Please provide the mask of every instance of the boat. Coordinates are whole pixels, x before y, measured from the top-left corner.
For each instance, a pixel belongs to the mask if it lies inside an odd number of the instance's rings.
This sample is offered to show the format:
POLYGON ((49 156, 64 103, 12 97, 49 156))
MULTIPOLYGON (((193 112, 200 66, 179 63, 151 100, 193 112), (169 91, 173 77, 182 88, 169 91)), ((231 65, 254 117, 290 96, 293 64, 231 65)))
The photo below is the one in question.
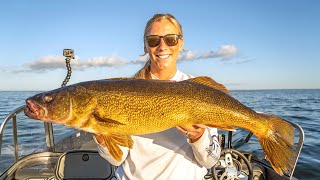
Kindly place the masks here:
MULTIPOLYGON (((22 145, 17 142, 19 137, 17 123, 19 117, 28 118, 23 114, 24 105, 10 112, 1 123, 0 130, 0 165, 4 159, 1 153, 4 131, 5 127, 12 123, 12 133, 14 154, 15 160, 0 176, 0 180, 14 179, 43 180, 66 179, 99 179, 116 180, 115 173, 116 167, 107 162, 106 160, 99 156, 96 145, 90 133, 75 130, 67 133, 55 139, 54 131, 52 124, 39 121, 36 123, 44 123, 44 127, 45 136, 44 141, 41 146, 36 148, 26 155, 19 157, 19 147, 22 145)), ((304 133, 302 128, 298 125, 288 121, 295 129, 294 151, 296 156, 295 162, 292 170, 286 174, 281 176, 273 170, 265 156, 261 157, 257 156, 255 152, 250 152, 237 149, 233 139, 235 137, 233 132, 225 131, 219 135, 219 140, 220 144, 223 148, 220 159, 214 167, 208 170, 207 175, 203 178, 216 180, 225 179, 240 179, 245 180, 250 179, 259 180, 298 179, 293 176, 302 147, 304 139, 304 133)), ((254 137, 249 131, 246 136, 241 137, 242 144, 246 144, 253 141, 254 137)), ((254 141, 259 145, 258 141, 254 141)))

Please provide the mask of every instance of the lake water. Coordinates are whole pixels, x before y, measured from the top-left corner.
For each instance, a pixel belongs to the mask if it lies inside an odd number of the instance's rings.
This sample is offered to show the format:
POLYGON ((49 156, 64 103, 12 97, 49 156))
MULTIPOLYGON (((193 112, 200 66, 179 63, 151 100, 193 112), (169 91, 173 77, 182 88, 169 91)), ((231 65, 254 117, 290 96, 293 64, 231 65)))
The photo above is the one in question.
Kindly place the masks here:
MULTIPOLYGON (((319 156, 320 150, 320 142, 319 137, 320 133, 320 90, 246 90, 244 91, 241 90, 237 91, 231 91, 231 95, 247 106, 257 111, 276 115, 301 126, 305 133, 305 139, 301 154, 294 175, 299 179, 320 179, 320 171, 318 170, 320 166, 320 160, 319 156)), ((42 122, 28 119, 21 113, 18 117, 18 132, 19 136, 18 140, 19 144, 19 157, 32 152, 34 149, 44 143, 44 130, 42 122)), ((0 123, 13 110, 23 105, 26 98, 37 93, 32 91, 0 91, 0 123)), ((14 152, 12 133, 12 126, 10 122, 6 127, 4 134, 2 148, 1 150, 2 156, 0 160, 0 174, 7 166, 14 161, 13 150, 14 152)), ((58 125, 54 125, 55 136, 57 137, 69 131, 73 131, 75 130, 58 125)), ((255 147, 247 147, 254 151, 255 147)), ((239 136, 236 131, 235 137, 239 136)))

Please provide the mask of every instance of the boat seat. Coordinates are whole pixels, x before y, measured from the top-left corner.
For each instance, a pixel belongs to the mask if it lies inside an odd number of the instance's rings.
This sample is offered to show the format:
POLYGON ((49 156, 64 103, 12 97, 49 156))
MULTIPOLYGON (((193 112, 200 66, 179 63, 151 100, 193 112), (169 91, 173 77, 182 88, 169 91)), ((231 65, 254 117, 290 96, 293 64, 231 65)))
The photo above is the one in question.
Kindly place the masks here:
POLYGON ((65 153, 61 155, 57 163, 55 171, 55 178, 58 179, 107 179, 105 180, 115 179, 114 174, 115 167, 99 155, 97 151, 89 150, 78 150, 74 151, 70 151, 65 153))

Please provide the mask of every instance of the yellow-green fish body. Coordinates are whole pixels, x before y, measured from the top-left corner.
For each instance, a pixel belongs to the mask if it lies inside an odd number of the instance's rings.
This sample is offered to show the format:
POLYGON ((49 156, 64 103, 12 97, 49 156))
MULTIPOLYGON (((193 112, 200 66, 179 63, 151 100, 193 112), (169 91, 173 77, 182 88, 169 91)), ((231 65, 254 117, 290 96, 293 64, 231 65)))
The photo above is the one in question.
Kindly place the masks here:
POLYGON ((116 160, 121 158, 122 153, 118 145, 125 146, 131 148, 133 143, 131 139, 130 135, 134 135, 152 133, 162 131, 177 126, 185 125, 202 124, 213 127, 229 130, 239 127, 250 131, 257 136, 261 145, 275 170, 280 174, 284 171, 291 170, 293 162, 293 152, 291 148, 291 139, 293 139, 293 127, 288 123, 274 116, 259 114, 245 106, 235 99, 228 95, 228 91, 221 85, 217 83, 208 77, 200 77, 180 82, 133 79, 114 79, 84 82, 39 94, 27 99, 27 106, 25 112, 29 117, 49 122, 59 123, 96 134, 102 134, 105 138, 105 145, 116 160))

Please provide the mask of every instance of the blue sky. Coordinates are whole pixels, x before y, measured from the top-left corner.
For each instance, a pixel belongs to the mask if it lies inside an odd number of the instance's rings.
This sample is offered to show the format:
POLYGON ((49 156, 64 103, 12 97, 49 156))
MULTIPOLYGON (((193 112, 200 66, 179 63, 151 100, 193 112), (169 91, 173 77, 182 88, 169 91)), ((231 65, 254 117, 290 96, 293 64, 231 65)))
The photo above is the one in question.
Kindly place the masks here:
POLYGON ((74 0, 38 1, 34 0, 22 1, 0 1, 0 90, 47 90, 59 88, 66 75, 65 62, 62 56, 63 48, 73 48, 77 59, 70 61, 73 71, 69 84, 90 80, 117 77, 126 77, 131 76, 142 67, 143 53, 143 31, 147 20, 157 13, 171 13, 179 20, 183 28, 186 52, 182 54, 178 64, 179 69, 194 76, 206 75, 225 85, 229 89, 293 89, 320 88, 320 2, 315 0, 300 1, 284 0, 256 1, 252 0, 240 1, 168 1, 152 1, 148 0, 132 1, 84 1, 74 0))

